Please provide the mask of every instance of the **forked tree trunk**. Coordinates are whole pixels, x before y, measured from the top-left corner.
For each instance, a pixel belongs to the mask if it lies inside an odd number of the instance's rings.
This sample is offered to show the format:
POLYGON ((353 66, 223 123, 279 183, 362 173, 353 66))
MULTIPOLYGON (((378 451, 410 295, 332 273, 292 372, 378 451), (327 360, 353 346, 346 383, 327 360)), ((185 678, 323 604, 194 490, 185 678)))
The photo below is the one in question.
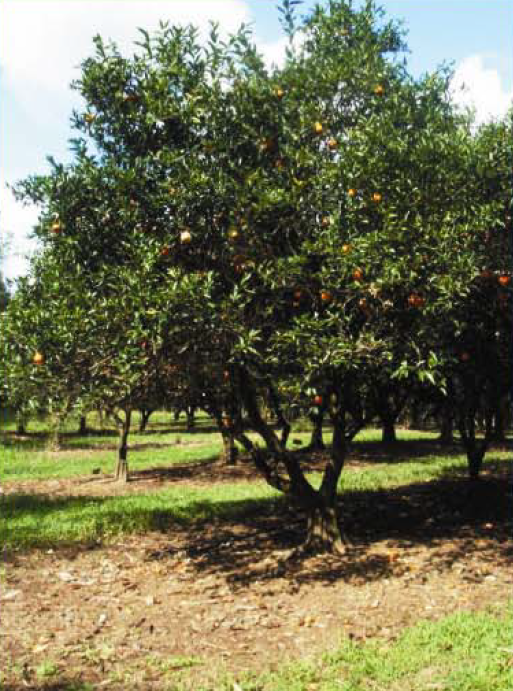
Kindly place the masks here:
POLYGON ((124 419, 116 418, 118 423, 119 432, 118 453, 118 457, 115 475, 115 479, 117 482, 124 483, 128 482, 128 463, 127 459, 128 445, 128 438, 130 430, 131 416, 131 409, 124 410, 124 419))
POLYGON ((144 433, 147 427, 148 422, 151 415, 153 411, 152 409, 141 409, 140 412, 140 420, 139 431, 140 433, 144 433))

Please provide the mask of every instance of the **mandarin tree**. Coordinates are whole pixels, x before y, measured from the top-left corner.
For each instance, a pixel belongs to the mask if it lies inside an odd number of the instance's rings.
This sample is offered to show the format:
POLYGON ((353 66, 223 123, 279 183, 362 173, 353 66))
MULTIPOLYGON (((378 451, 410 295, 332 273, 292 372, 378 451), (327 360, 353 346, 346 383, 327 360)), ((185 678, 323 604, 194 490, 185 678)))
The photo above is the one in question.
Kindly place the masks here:
MULTIPOLYGON (((76 86, 86 102, 84 113, 74 113, 76 159, 70 167, 56 166, 49 177, 25 181, 18 193, 43 204, 38 232, 48 255, 85 276, 96 297, 90 301, 92 323, 102 324, 112 343, 91 326, 88 339, 95 363, 114 345, 120 366, 118 379, 147 376, 163 358, 178 364, 182 390, 201 393, 216 420, 228 419, 230 432, 250 454, 267 481, 297 502, 308 514, 307 546, 342 549, 337 513, 337 485, 351 439, 376 412, 376 383, 417 380, 443 386, 447 353, 440 351, 440 326, 451 322, 454 306, 467 299, 481 257, 473 239, 479 229, 494 222, 496 207, 475 194, 475 142, 471 131, 451 109, 447 69, 414 80, 401 59, 403 33, 369 0, 358 10, 345 0, 332 0, 298 21, 289 1, 282 7, 290 42, 283 67, 267 68, 246 27, 225 40, 214 25, 206 44, 193 27, 164 27, 152 37, 144 32, 137 55, 127 58, 97 37, 95 55, 84 62, 76 86), (290 427, 283 410, 294 403, 311 409, 326 406, 334 427, 332 446, 319 489, 310 484, 298 457, 286 444, 290 427), (134 341, 146 340, 147 320, 156 310, 154 360, 142 363, 134 341), (262 414, 262 400, 270 406, 281 427, 281 436, 262 414), (246 434, 248 427, 260 437, 259 445, 246 434), (115 302, 116 291, 122 287, 123 301, 115 302), (105 306, 115 327, 106 324, 105 306)), ((110 381, 95 380, 95 395, 112 400, 110 381)), ((70 272, 62 272, 61 290, 76 291, 70 272)))

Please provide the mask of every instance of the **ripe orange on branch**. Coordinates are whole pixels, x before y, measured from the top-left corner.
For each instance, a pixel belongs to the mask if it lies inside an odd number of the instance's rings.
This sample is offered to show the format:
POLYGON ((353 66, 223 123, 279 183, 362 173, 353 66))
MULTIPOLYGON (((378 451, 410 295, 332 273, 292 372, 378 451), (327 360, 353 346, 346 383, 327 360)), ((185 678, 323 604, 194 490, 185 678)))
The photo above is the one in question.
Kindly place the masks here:
POLYGON ((382 96, 384 93, 384 87, 380 84, 379 84, 375 86, 374 91, 375 95, 380 96, 382 96))
POLYGON ((323 133, 323 126, 321 122, 317 121, 318 122, 315 122, 313 127, 314 131, 317 135, 319 135, 323 133))
POLYGON ((187 228, 180 233, 180 242, 183 244, 188 244, 192 241, 192 237, 191 233, 187 228))
POLYGON ((353 279, 356 281, 361 281, 363 277, 363 273, 361 269, 355 269, 352 274, 353 279))
POLYGON ((331 292, 327 290, 322 290, 320 294, 321 301, 325 303, 327 303, 331 302, 332 298, 333 297, 331 292))
POLYGON ((34 354, 33 358, 33 362, 34 364, 39 366, 44 364, 45 362, 45 358, 43 354, 38 351, 34 354))
POLYGON ((417 294, 411 294, 408 298, 408 302, 409 306, 417 308, 423 307, 425 303, 425 299, 421 296, 417 294))
POLYGON ((327 140, 327 145, 329 149, 333 150, 337 149, 338 145, 338 143, 336 139, 335 138, 331 138, 327 140))
POLYGON ((314 398, 314 404, 319 406, 322 405, 323 401, 323 397, 320 395, 316 395, 314 398))
POLYGON ((379 203, 382 201, 382 197, 381 193, 377 192, 374 192, 372 196, 372 201, 375 203, 379 203))
POLYGON ((354 188, 350 188, 347 193, 349 197, 355 197, 357 193, 357 190, 354 188))
POLYGON ((507 275, 500 275, 498 279, 499 284, 504 287, 508 286, 511 281, 511 277, 507 275))
POLYGON ((351 250, 352 249, 350 244, 346 244, 342 245, 342 252, 345 254, 349 253, 351 250))
POLYGON ((58 220, 57 220, 52 224, 51 229, 54 234, 59 234, 61 233, 63 228, 62 223, 58 220))

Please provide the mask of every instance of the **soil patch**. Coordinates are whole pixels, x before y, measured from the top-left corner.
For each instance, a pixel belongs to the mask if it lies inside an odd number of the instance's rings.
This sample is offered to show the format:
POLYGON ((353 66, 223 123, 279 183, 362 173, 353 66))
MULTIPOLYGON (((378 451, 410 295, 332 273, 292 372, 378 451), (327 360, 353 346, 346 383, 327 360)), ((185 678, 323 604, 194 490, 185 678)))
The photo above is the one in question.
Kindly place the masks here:
POLYGON ((287 506, 247 514, 235 524, 223 523, 126 538, 111 545, 93 548, 4 553, 5 578, 1 596, 1 667, 5 672, 6 689, 45 688, 41 675, 51 669, 54 680, 77 679, 113 689, 164 689, 185 673, 191 680, 210 679, 218 670, 271 669, 289 659, 304 658, 335 646, 343 635, 362 642, 370 637, 395 638, 404 627, 423 619, 435 619, 453 611, 504 603, 512 593, 510 491, 506 477, 470 484, 456 479, 409 486, 386 492, 365 492, 344 494, 343 518, 351 541, 345 555, 286 559, 290 549, 299 543, 305 518, 287 506))

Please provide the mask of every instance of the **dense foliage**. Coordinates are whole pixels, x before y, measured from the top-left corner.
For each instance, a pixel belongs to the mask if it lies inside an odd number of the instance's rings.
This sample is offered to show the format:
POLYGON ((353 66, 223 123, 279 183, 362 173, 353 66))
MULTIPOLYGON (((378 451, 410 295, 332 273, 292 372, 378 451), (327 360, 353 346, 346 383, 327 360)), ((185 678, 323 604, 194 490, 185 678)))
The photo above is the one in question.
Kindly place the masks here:
POLYGON ((357 11, 346 0, 332 0, 298 22, 290 2, 281 7, 291 41, 283 67, 267 68, 245 27, 225 41, 215 25, 205 43, 193 27, 164 27, 152 37, 143 31, 138 53, 128 59, 97 37, 95 55, 85 61, 75 86, 85 100, 85 111, 75 114, 74 162, 66 167, 54 162, 50 175, 32 177, 18 185, 17 196, 42 204, 37 234, 44 250, 13 300, 7 318, 9 396, 20 406, 30 399, 65 414, 70 406, 103 407, 119 417, 123 460, 132 409, 187 397, 207 410, 249 452, 268 481, 308 508, 311 516, 308 540, 331 547, 340 545, 334 498, 350 439, 373 417, 393 419, 410 391, 420 384, 454 399, 462 413, 457 421, 473 461, 478 453, 471 421, 484 399, 491 411, 498 386, 511 374, 510 314, 511 202, 508 173, 511 168, 511 121, 473 131, 469 121, 455 112, 449 97, 450 72, 446 68, 414 80, 401 57, 405 47, 400 29, 369 1, 357 11), (287 449, 288 424, 283 408, 292 404, 330 416, 334 431, 331 455, 318 491, 308 482, 296 454, 287 449), (272 411, 282 435, 263 413, 263 402, 272 411), (249 440, 247 428, 261 435, 260 446, 249 440))

